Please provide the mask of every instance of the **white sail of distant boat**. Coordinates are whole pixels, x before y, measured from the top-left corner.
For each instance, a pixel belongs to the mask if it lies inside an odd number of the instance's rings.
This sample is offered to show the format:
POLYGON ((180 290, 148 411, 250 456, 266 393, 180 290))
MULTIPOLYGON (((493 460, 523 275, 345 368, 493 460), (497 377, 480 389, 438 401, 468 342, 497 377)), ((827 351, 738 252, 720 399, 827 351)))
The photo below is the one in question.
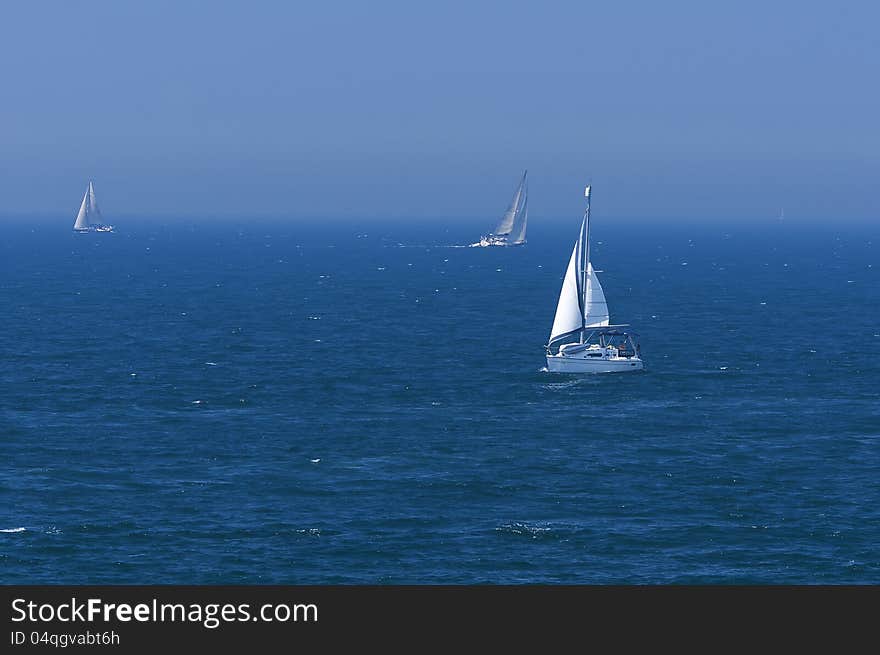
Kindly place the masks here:
POLYGON ((93 183, 90 180, 88 191, 89 202, 88 204, 90 219, 90 223, 92 218, 96 218, 96 224, 103 224, 101 213, 96 200, 93 183))
POLYGON ((78 213, 75 220, 74 227, 75 232, 76 231, 86 232, 90 230, 88 211, 89 190, 91 189, 91 182, 85 193, 78 213))
POLYGON ((480 247, 521 245, 527 242, 525 238, 528 214, 528 198, 527 171, 524 171, 519 184, 507 209, 493 231, 487 235, 482 236, 480 241, 471 245, 480 247))
POLYGON ((528 189, 526 188, 522 195, 521 207, 514 217, 514 222, 508 237, 508 245, 520 245, 525 243, 525 239, 528 215, 528 189))
POLYGON ((643 368, 638 346, 633 340, 633 334, 622 330, 625 325, 610 325, 609 311, 603 290, 590 259, 590 203, 591 187, 587 186, 585 192, 587 206, 578 237, 574 244, 562 285, 547 348, 547 363, 549 372, 606 372, 639 370, 643 368))
POLYGON ((101 212, 97 203, 93 183, 90 181, 84 196, 74 224, 74 230, 78 232, 87 232, 91 231, 104 232, 109 232, 113 231, 113 226, 104 224, 101 212))

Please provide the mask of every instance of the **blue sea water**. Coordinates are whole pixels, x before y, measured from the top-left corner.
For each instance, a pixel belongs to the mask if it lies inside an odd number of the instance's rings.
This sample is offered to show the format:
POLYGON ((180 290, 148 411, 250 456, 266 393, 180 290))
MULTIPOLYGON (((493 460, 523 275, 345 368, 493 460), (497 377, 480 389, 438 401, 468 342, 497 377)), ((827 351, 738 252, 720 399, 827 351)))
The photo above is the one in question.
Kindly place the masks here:
POLYGON ((74 235, 67 226, 8 221, 0 247, 0 354, 0 580, 18 583, 880 583, 880 257, 877 225, 802 226, 795 223, 683 225, 594 223, 593 253, 615 322, 627 322, 640 334, 644 373, 578 377, 545 373, 543 350, 579 217, 570 220, 532 221, 528 245, 512 249, 461 248, 481 231, 467 225, 329 222, 117 221, 117 233, 74 235))

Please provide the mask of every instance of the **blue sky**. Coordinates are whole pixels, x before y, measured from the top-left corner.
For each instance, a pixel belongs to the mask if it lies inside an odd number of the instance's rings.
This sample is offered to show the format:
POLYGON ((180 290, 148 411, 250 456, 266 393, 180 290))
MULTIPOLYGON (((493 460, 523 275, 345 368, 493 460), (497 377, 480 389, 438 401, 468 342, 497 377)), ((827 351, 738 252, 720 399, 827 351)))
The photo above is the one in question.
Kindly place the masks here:
POLYGON ((87 0, 78 2, 8 3, 0 27, 0 184, 5 214, 26 213, 73 216, 89 177, 93 178, 106 215, 336 217, 439 219, 500 215, 523 168, 531 170, 530 214, 549 217, 580 215, 583 182, 592 179, 603 215, 621 219, 717 219, 774 217, 784 206, 787 219, 879 219, 877 181, 880 176, 879 6, 871 3, 751 2, 442 2, 124 2, 87 0))

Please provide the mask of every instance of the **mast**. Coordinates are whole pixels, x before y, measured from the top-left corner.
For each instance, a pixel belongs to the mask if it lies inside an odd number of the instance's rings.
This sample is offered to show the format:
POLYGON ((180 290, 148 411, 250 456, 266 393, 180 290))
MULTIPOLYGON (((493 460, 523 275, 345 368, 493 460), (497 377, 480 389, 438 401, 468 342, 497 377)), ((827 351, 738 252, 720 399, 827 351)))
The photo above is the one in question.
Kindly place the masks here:
POLYGON ((581 246, 582 257, 581 266, 581 286, 582 296, 581 307, 582 309, 580 343, 584 343, 586 323, 586 315, 589 307, 590 285, 591 281, 589 273, 589 239, 590 217, 590 205, 591 187, 589 184, 585 189, 585 196, 587 203, 584 220, 584 224, 585 228, 582 232, 581 237, 582 241, 581 246))

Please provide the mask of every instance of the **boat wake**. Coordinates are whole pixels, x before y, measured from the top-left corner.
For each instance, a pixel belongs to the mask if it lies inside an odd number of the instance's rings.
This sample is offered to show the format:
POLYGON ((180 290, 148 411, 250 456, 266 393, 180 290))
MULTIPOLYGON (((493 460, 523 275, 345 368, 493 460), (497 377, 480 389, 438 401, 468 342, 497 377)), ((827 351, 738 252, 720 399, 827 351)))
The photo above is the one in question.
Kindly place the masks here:
POLYGON ((405 244, 399 243, 386 247, 405 248, 417 248, 429 250, 433 249, 454 248, 467 248, 472 247, 471 245, 455 244, 405 244))
MULTIPOLYGON (((542 383, 541 387, 549 391, 561 391, 580 386, 587 385, 593 385, 597 383, 597 375, 586 376, 575 374, 566 375, 569 379, 562 380, 554 382, 542 383)), ((557 380, 561 374, 554 374, 557 380)))
POLYGON ((24 527, 18 527, 14 528, 0 529, 0 533, 17 533, 24 532, 28 529, 24 527))

